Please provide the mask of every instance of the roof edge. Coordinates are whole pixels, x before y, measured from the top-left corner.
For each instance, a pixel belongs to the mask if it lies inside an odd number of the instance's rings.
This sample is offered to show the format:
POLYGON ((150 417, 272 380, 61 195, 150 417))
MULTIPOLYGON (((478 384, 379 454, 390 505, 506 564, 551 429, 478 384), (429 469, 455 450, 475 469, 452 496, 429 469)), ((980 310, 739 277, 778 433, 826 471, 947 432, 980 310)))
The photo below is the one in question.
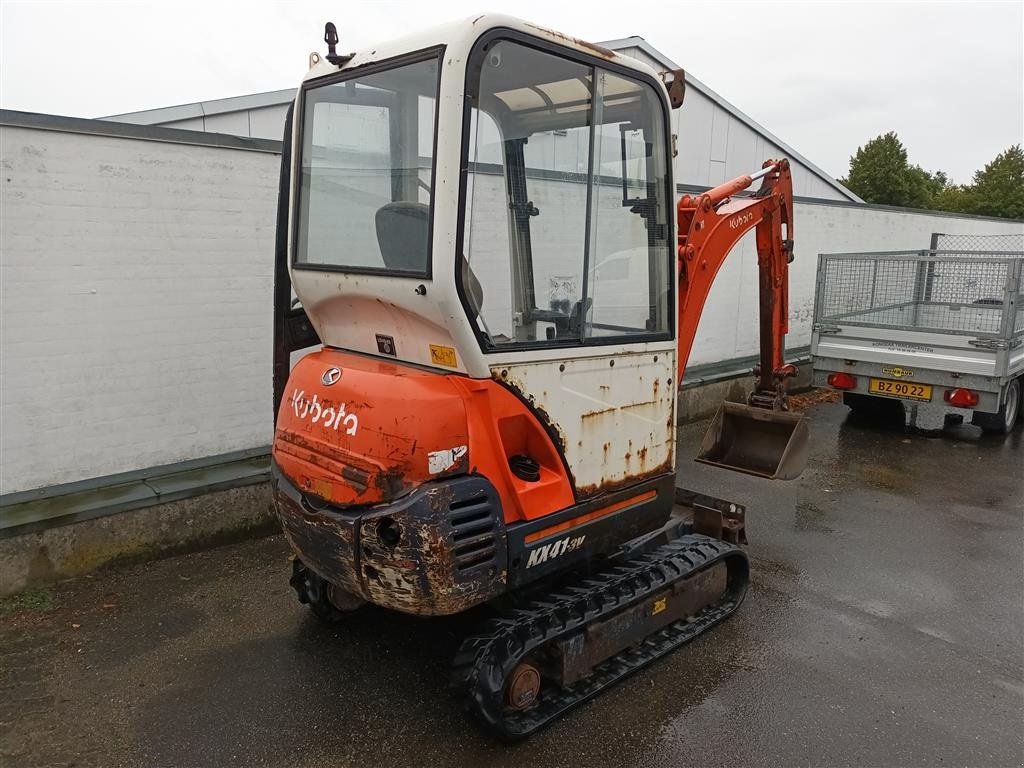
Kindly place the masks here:
POLYGON ((139 124, 151 124, 155 122, 169 122, 223 114, 250 109, 289 103, 294 100, 297 89, 291 88, 216 99, 116 114, 95 118, 101 120, 139 124))
POLYGON ((46 130, 58 132, 82 134, 211 147, 217 147, 274 154, 281 154, 281 141, 279 141, 150 125, 138 125, 120 122, 0 109, 0 126, 46 130))

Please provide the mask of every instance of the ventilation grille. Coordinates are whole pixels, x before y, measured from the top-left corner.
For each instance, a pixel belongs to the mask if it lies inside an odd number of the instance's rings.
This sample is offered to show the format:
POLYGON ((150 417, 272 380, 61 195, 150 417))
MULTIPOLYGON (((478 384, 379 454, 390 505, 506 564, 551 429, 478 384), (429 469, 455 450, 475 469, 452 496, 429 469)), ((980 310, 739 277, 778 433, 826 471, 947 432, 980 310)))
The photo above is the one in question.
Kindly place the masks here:
POLYGON ((482 494, 471 498, 454 501, 449 505, 449 521, 452 531, 451 535, 454 560, 457 570, 464 571, 495 564, 496 554, 497 521, 493 513, 493 508, 486 494, 482 494))

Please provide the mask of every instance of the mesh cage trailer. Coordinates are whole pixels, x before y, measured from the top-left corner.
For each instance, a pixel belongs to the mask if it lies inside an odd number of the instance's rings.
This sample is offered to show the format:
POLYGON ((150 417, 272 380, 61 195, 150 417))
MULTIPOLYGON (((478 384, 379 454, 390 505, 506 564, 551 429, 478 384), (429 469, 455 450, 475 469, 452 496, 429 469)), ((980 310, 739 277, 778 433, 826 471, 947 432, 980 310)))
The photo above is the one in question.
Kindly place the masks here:
POLYGON ((903 403, 910 424, 925 429, 940 429, 949 413, 959 413, 989 431, 1007 432, 1021 411, 1021 377, 1024 372, 1024 251, 927 250, 909 251, 821 254, 818 263, 812 345, 814 384, 844 391, 844 401, 856 409, 877 407, 893 400, 903 403))

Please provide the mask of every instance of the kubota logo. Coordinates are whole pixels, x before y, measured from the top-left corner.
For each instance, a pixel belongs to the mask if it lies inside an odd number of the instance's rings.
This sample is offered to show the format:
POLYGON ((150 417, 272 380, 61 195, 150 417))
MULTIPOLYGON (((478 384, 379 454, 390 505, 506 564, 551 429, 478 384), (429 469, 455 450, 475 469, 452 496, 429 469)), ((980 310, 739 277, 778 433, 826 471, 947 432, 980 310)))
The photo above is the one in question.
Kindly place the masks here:
POLYGON ((730 219, 728 223, 731 229, 736 229, 748 223, 753 220, 754 216, 753 212, 749 212, 740 214, 730 219))
POLYGON ((529 568, 552 559, 573 551, 581 547, 585 541, 586 535, 573 538, 568 537, 538 548, 531 551, 526 567, 529 568))
POLYGON ((337 431, 342 424, 346 427, 345 432, 350 435, 356 435, 358 428, 358 417, 354 414, 346 413, 344 404, 339 403, 337 407, 327 406, 320 402, 315 393, 310 400, 306 398, 304 391, 294 390, 290 402, 296 417, 304 420, 309 419, 313 424, 322 423, 323 427, 337 431))
POLYGON ((914 371, 912 370, 896 366, 894 367, 882 367, 882 374, 898 379, 901 378, 914 376, 914 371))
POLYGON ((321 379, 322 383, 326 386, 330 386, 336 383, 341 377, 341 371, 338 367, 333 367, 328 369, 322 374, 321 379))

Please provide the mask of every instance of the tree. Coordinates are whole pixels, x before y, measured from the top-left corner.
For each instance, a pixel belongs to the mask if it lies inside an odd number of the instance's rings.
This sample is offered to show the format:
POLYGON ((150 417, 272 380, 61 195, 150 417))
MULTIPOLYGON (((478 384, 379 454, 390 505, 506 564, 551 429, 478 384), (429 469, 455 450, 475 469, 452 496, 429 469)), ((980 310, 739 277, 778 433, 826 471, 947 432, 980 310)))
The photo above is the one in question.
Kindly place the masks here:
POLYGON ((907 160, 907 151, 895 132, 889 132, 870 141, 858 149, 850 161, 850 168, 847 178, 839 181, 867 202, 908 207, 923 207, 928 204, 931 175, 916 166, 911 167, 907 160))
POLYGON ((966 204, 965 211, 976 214, 1019 219, 1024 218, 1024 152, 1021 145, 1017 144, 1000 153, 982 169, 974 174, 973 185, 965 190, 966 204))
POLYGON ((1024 150, 1020 144, 1012 146, 998 155, 981 170, 975 172, 972 185, 954 185, 943 171, 929 172, 917 165, 909 165, 907 151, 894 131, 870 140, 851 157, 849 175, 839 181, 868 202, 881 204, 1020 219, 1024 218, 1024 150))
POLYGON ((929 208, 936 210, 951 212, 968 212, 971 198, 971 188, 960 185, 949 184, 939 191, 931 200, 929 208))

